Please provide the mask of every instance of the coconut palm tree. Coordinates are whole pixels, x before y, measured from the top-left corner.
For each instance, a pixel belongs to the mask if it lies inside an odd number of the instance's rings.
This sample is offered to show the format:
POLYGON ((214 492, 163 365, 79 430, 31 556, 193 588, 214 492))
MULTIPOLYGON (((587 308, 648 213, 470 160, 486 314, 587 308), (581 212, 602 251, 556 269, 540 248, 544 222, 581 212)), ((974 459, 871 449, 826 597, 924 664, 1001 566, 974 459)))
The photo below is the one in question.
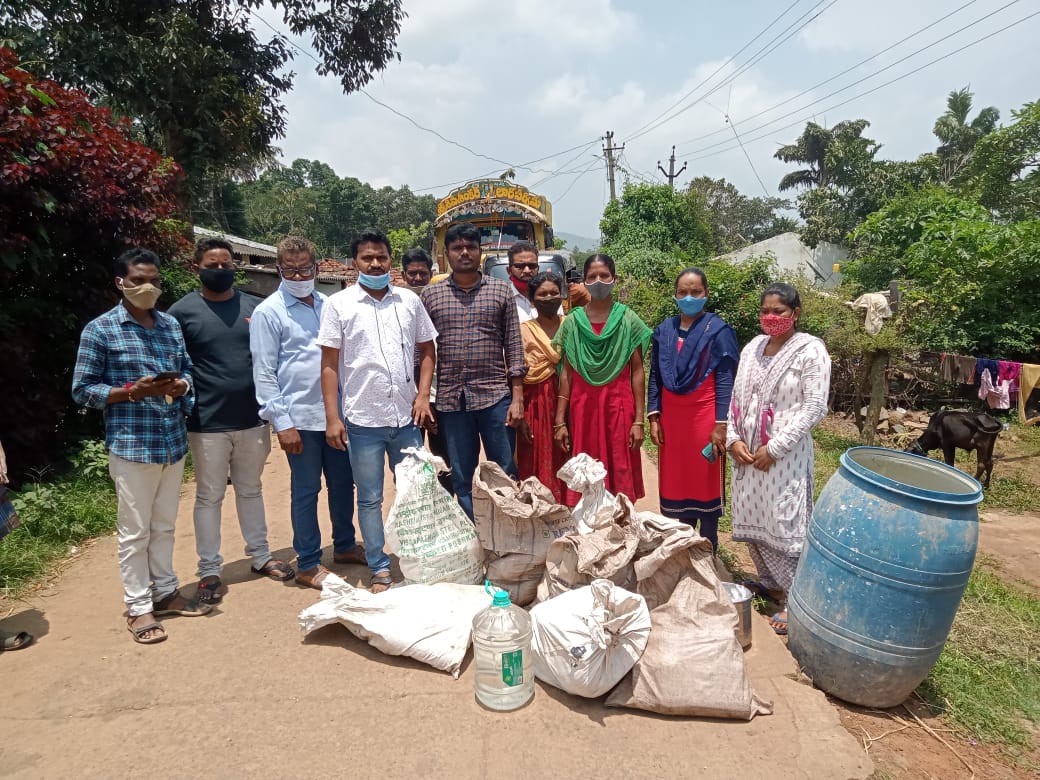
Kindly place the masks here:
POLYGON ((866 119, 841 121, 829 129, 810 121, 795 143, 781 146, 773 156, 785 162, 808 164, 807 168, 791 172, 783 177, 779 185, 781 191, 802 187, 808 189, 824 187, 832 184, 844 187, 849 187, 851 174, 863 164, 871 161, 881 146, 871 139, 863 137, 862 133, 870 125, 866 119))
POLYGON ((981 109, 973 120, 968 121, 974 96, 969 86, 952 91, 948 95, 946 112, 937 119, 933 128, 933 133, 941 142, 937 150, 941 165, 941 175, 944 182, 948 182, 956 176, 970 160, 978 141, 996 128, 1000 116, 998 108, 991 106, 981 109))

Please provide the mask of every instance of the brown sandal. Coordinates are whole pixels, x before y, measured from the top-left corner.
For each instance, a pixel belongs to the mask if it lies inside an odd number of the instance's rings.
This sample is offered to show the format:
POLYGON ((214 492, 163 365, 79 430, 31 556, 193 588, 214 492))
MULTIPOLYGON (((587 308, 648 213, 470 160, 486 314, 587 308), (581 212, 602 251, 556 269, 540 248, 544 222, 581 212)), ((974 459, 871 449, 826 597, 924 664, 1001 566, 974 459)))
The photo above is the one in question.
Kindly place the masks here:
POLYGON ((284 562, 271 558, 259 568, 251 567, 251 571, 256 574, 278 581, 286 581, 294 578, 296 574, 292 567, 284 562))
POLYGON ((127 627, 133 637, 135 642, 146 645, 159 643, 165 641, 168 637, 164 627, 158 622, 154 621, 143 626, 135 627, 132 625, 133 617, 127 619, 127 627), (162 632, 159 635, 145 638, 144 634, 154 630, 162 632))
POLYGON ((359 544, 348 551, 341 553, 334 553, 334 563, 339 564, 350 564, 367 565, 367 560, 365 556, 365 549, 363 545, 359 544))
POLYGON ((212 606, 208 604, 203 604, 197 599, 188 600, 178 590, 176 590, 162 599, 153 603, 153 611, 156 617, 174 615, 191 617, 208 615, 212 610, 212 606), (180 606, 176 605, 180 599, 180 606))
POLYGON ((318 590, 322 590, 324 580, 331 572, 321 564, 311 569, 301 571, 296 574, 296 584, 318 590))

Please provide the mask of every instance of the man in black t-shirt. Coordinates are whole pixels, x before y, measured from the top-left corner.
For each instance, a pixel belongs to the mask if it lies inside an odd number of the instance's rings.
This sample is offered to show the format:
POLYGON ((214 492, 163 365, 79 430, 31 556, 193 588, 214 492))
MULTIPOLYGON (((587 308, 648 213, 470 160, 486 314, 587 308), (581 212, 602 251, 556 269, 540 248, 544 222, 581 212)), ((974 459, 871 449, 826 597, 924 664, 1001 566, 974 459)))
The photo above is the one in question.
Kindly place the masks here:
POLYGON ((187 425, 197 488, 194 510, 196 549, 199 556, 199 600, 207 604, 222 600, 221 508, 229 477, 234 489, 240 526, 253 572, 281 581, 296 576, 289 564, 271 558, 260 478, 271 446, 269 428, 260 418, 253 382, 249 338, 249 320, 260 299, 233 289, 235 274, 231 245, 222 239, 204 238, 196 245, 194 266, 200 277, 201 287, 176 302, 168 312, 179 321, 194 368, 196 403, 187 425))

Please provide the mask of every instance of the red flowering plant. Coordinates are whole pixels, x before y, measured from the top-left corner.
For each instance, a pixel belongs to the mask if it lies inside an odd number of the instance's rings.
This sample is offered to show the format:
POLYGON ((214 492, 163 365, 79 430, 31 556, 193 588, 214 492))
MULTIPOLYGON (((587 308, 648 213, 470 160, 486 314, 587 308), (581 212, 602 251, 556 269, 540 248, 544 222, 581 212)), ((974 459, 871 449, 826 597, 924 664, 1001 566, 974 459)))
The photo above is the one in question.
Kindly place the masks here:
POLYGON ((111 262, 122 250, 135 245, 150 247, 170 259, 183 245, 176 219, 176 188, 181 175, 179 165, 133 139, 131 123, 90 102, 83 93, 34 76, 19 66, 15 52, 0 48, 0 289, 3 303, 0 307, 0 382, 6 402, 0 405, 0 435, 15 473, 50 462, 63 451, 77 420, 70 416, 69 390, 79 332, 87 321, 116 302, 111 262))

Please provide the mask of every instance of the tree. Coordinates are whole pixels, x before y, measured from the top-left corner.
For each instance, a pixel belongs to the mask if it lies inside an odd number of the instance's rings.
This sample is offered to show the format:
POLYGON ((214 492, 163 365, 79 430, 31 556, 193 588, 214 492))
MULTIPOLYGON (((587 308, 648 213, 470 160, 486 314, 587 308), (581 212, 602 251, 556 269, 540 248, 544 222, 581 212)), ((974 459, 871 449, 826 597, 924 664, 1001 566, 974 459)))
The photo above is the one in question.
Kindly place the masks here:
POLYGON ((178 247, 170 235, 176 208, 175 191, 181 169, 169 159, 133 140, 129 122, 114 119, 110 110, 92 105, 84 94, 36 77, 18 66, 14 52, 0 48, 0 288, 5 292, 0 312, 0 341, 4 346, 4 360, 0 362, 0 386, 5 387, 5 401, 0 406, 0 425, 13 467, 22 471, 52 462, 81 418, 69 415, 71 374, 79 331, 84 323, 115 302, 111 269, 112 258, 130 245, 149 246, 169 257, 178 247))
POLYGON ((429 247, 432 240, 432 223, 436 216, 436 199, 428 195, 416 196, 408 187, 376 189, 352 177, 340 178, 330 166, 320 161, 297 159, 289 166, 271 165, 254 181, 232 186, 232 191, 241 201, 245 219, 240 235, 266 243, 275 243, 288 234, 306 235, 313 240, 322 256, 345 257, 355 236, 364 228, 377 227, 385 231, 426 224, 427 235, 416 243, 429 247))
POLYGON ((392 247, 392 259, 400 263, 403 253, 413 248, 420 247, 429 250, 431 248, 432 238, 431 224, 425 220, 422 224, 389 230, 387 234, 392 247))
MULTIPOLYGON (((273 143, 285 133, 285 107, 281 98, 291 87, 294 74, 283 69, 294 56, 290 43, 280 35, 256 33, 263 28, 262 0, 7 0, 0 12, 0 39, 11 40, 24 58, 44 63, 48 76, 66 85, 78 87, 131 120, 142 140, 180 162, 187 174, 187 185, 178 193, 182 215, 190 218, 192 201, 229 176, 245 174, 273 158, 273 143)), ((311 0, 271 0, 270 4, 295 36, 308 35, 318 58, 317 72, 337 76, 346 93, 360 88, 398 56, 394 44, 403 18, 400 0, 338 0, 324 4, 311 0)))
POLYGON ((712 229, 712 251, 718 255, 796 229, 797 225, 795 219, 776 213, 793 207, 790 201, 779 198, 746 197, 732 184, 723 179, 713 179, 707 176, 694 178, 689 184, 687 190, 701 199, 712 229))
POLYGON ((992 106, 981 109, 977 116, 969 123, 968 118, 972 108, 973 94, 967 86, 962 89, 951 91, 947 99, 947 111, 936 120, 932 132, 941 142, 936 152, 941 164, 941 178, 943 182, 948 182, 955 178, 970 160, 977 144, 986 135, 995 129, 999 120, 999 110, 992 106))
POLYGON ((805 164, 809 167, 785 175, 779 185, 780 192, 796 188, 821 188, 832 184, 844 188, 850 186, 855 179, 872 161, 880 147, 876 142, 861 135, 870 124, 866 119, 839 122, 832 128, 825 128, 814 122, 809 122, 799 138, 792 144, 781 146, 773 156, 784 162, 805 164))
POLYGON ((963 177, 966 191, 975 194, 983 205, 995 211, 1008 221, 1035 218, 1040 212, 1040 102, 1029 102, 1017 111, 1012 112, 1015 123, 984 136, 976 146, 968 169, 963 177))
POLYGON ((662 256, 669 255, 681 261, 705 258, 709 254, 711 243, 711 228, 703 203, 696 193, 674 191, 667 185, 643 184, 627 184, 621 197, 606 206, 600 225, 604 251, 612 254, 622 268, 637 274, 656 275, 667 262, 662 256))
POLYGON ((846 265, 842 272, 862 290, 877 289, 892 279, 902 279, 905 290, 902 307, 915 311, 910 327, 914 341, 928 349, 1033 361, 1040 357, 1040 322, 1037 318, 1036 278, 1040 278, 1040 218, 1012 223, 996 221, 990 211, 978 203, 950 193, 936 186, 894 199, 873 214, 853 233, 854 260, 846 265))

